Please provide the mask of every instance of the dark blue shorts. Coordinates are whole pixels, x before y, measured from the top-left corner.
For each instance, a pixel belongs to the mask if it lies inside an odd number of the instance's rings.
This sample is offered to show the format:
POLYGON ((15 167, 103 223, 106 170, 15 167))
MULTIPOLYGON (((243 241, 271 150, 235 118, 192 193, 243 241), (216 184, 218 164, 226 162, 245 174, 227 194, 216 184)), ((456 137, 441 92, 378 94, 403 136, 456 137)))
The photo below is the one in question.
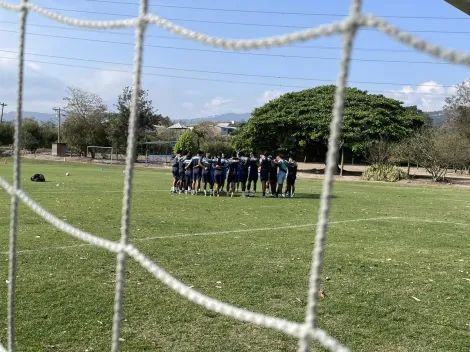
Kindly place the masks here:
POLYGON ((212 184, 213 184, 213 180, 212 176, 210 172, 207 172, 202 174, 202 179, 205 184, 207 183, 212 184))
POLYGON ((185 179, 185 171, 180 169, 179 172, 179 179, 180 181, 184 181, 185 179))
POLYGON ((177 168, 172 168, 172 174, 174 179, 179 179, 179 169, 177 168))
POLYGON ((228 183, 234 183, 238 182, 238 174, 230 174, 229 172, 228 177, 228 183))
POLYGON ((201 170, 199 169, 194 169, 193 172, 193 181, 200 181, 201 179, 201 170))
POLYGON ((287 178, 287 185, 295 185, 296 177, 296 175, 288 175, 287 178))
POLYGON ((225 173, 221 172, 216 171, 214 175, 215 177, 215 183, 219 185, 221 185, 223 183, 224 179, 224 174, 225 173))
POLYGON ((258 179, 258 173, 253 173, 255 174, 249 174, 248 179, 250 181, 257 181, 258 179))
POLYGON ((268 181, 269 179, 269 170, 263 170, 263 168, 260 172, 260 177, 261 181, 268 181))
POLYGON ((193 181, 193 175, 192 170, 190 171, 186 171, 185 174, 185 182, 189 183, 193 181))
POLYGON ((248 179, 248 175, 247 173, 243 173, 239 175, 239 181, 243 183, 246 183, 248 179))

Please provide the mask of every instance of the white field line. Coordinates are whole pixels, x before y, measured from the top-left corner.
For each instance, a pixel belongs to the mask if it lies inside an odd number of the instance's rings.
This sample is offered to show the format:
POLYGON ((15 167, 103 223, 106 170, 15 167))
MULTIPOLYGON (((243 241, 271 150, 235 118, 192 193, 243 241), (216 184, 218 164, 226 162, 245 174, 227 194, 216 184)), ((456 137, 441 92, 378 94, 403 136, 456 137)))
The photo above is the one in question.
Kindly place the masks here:
MULTIPOLYGON (((216 236, 240 233, 267 231, 274 231, 290 229, 312 227, 316 226, 316 223, 311 223, 309 224, 303 224, 273 227, 255 228, 251 228, 235 230, 219 231, 200 233, 179 234, 167 236, 156 236, 133 239, 132 243, 162 239, 181 238, 203 236, 216 236)), ((405 217, 376 217, 374 218, 367 218, 357 219, 341 220, 329 222, 329 225, 332 226, 347 223, 375 221, 383 221, 398 220, 445 224, 463 226, 470 226, 470 223, 451 222, 447 221, 425 219, 405 217)), ((83 247, 89 247, 94 245, 86 243, 78 244, 62 246, 46 247, 37 249, 23 250, 17 251, 17 254, 24 254, 42 252, 50 250, 64 250, 83 247)), ((8 255, 8 251, 4 252, 0 252, 0 255, 8 255)))

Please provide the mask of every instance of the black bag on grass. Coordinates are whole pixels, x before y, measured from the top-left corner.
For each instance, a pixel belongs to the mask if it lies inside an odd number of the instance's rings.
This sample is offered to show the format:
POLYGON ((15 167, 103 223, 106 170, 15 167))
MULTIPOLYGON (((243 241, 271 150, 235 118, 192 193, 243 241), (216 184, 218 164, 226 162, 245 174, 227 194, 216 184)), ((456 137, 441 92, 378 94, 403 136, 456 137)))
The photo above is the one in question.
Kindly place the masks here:
POLYGON ((36 182, 45 182, 45 178, 44 175, 40 174, 36 174, 31 177, 31 181, 36 182))

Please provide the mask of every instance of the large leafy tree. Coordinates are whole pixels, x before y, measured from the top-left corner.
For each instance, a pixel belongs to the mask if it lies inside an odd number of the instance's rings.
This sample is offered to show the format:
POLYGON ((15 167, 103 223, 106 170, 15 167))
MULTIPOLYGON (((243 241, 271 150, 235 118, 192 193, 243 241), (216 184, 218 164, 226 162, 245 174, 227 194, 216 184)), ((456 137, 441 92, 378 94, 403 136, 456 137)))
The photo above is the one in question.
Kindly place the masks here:
MULTIPOLYGON (((307 155, 312 154, 312 150, 320 147, 324 148, 327 143, 334 101, 335 85, 330 85, 286 94, 254 110, 251 119, 242 126, 234 138, 235 148, 240 149, 247 149, 263 152, 283 151, 288 152, 299 152, 307 155)), ((402 102, 379 95, 375 95, 355 88, 347 88, 346 93, 342 140, 341 144, 358 154, 363 154, 374 141, 382 139, 393 141, 401 140, 407 136, 414 130, 425 124, 425 115, 415 107, 404 107, 402 102)))
MULTIPOLYGON (((115 148, 122 152, 126 149, 127 143, 129 122, 131 107, 132 93, 133 89, 130 87, 125 87, 119 96, 116 106, 117 111, 115 113, 109 114, 109 124, 107 130, 108 139, 115 148)), ((171 122, 169 118, 156 113, 157 110, 154 108, 152 102, 149 98, 146 90, 140 89, 138 93, 137 140, 138 141, 144 141, 148 131, 153 131, 155 125, 161 125, 168 126, 171 122)))
POLYGON ((83 90, 79 88, 67 87, 67 95, 64 99, 67 103, 65 109, 65 120, 62 126, 62 134, 69 147, 80 154, 86 154, 87 145, 107 145, 105 130, 107 120, 106 113, 107 108, 100 96, 83 90))

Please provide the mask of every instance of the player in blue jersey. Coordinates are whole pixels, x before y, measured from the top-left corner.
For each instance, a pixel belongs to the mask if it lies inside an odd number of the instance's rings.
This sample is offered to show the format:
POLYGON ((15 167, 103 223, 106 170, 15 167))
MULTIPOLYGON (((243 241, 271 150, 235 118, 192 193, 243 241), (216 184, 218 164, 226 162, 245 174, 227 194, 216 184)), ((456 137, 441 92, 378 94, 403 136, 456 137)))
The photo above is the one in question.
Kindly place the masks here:
POLYGON ((215 190, 214 194, 218 197, 220 196, 220 192, 224 182, 224 180, 223 180, 226 167, 227 163, 225 159, 220 154, 216 157, 214 165, 214 172, 215 190))
POLYGON ((243 152, 239 152, 239 160, 240 158, 238 173, 239 171, 239 180, 241 184, 242 193, 242 197, 245 197, 246 186, 248 178, 249 170, 251 159, 245 156, 243 152))
POLYGON ((286 196, 289 197, 293 198, 295 194, 295 184, 297 173, 298 166, 296 161, 295 161, 293 157, 289 157, 289 161, 287 164, 288 171, 286 189, 286 196))
POLYGON ((252 182, 253 184, 253 191, 252 196, 254 197, 256 193, 257 187, 258 175, 259 163, 259 159, 256 158, 254 153, 253 152, 250 156, 249 163, 249 170, 248 177, 247 192, 249 196, 252 182))
POLYGON ((204 195, 207 196, 207 184, 209 184, 210 188, 210 196, 213 196, 214 181, 212 176, 213 172, 212 173, 214 161, 209 153, 204 157, 202 158, 201 163, 203 165, 202 172, 202 180, 204 188, 204 195))
POLYGON ((197 155, 192 158, 193 181, 192 188, 192 193, 193 195, 197 195, 200 189, 200 181, 201 181, 203 165, 202 165, 201 161, 203 157, 203 153, 202 151, 198 151, 197 155))
MULTIPOLYGON (((223 182, 222 182, 220 191, 223 192, 224 192, 224 189, 227 178, 228 169, 228 165, 226 165, 225 164, 223 171, 223 182)), ((226 158, 224 153, 221 154, 221 159, 227 164, 228 160, 226 158)), ((227 185, 227 194, 229 190, 229 185, 227 185)))
POLYGON ((268 157, 271 161, 269 169, 269 186, 271 194, 271 197, 276 197, 276 193, 278 177, 277 173, 278 171, 278 167, 274 159, 270 156, 268 156, 268 157))
POLYGON ((260 167, 260 177, 262 188, 262 197, 265 198, 267 189, 267 185, 269 181, 269 173, 272 160, 268 157, 262 154, 260 157, 259 163, 260 167))
POLYGON ((182 152, 179 149, 176 154, 172 160, 171 161, 172 169, 173 183, 171 188, 170 193, 176 193, 177 191, 177 187, 179 180, 179 161, 182 152))
POLYGON ((227 189, 227 196, 229 196, 233 197, 236 187, 236 185, 238 181, 238 168, 240 163, 240 159, 238 158, 236 153, 233 153, 232 157, 229 159, 228 164, 228 177, 227 182, 228 180, 227 189))
POLYGON ((191 152, 190 152, 189 152, 186 157, 183 164, 184 164, 185 175, 184 182, 184 192, 187 193, 191 191, 192 190, 193 176, 192 154, 191 152))
POLYGON ((178 168, 179 168, 178 172, 179 176, 178 185, 178 193, 180 193, 184 191, 185 171, 185 167, 184 162, 186 159, 186 154, 187 154, 184 150, 183 152, 179 159, 178 168))
POLYGON ((280 155, 277 155, 275 160, 273 160, 278 169, 277 176, 277 188, 275 193, 275 197, 284 197, 283 190, 283 185, 287 175, 288 170, 287 165, 287 164, 283 158, 283 154, 278 154, 280 155))

